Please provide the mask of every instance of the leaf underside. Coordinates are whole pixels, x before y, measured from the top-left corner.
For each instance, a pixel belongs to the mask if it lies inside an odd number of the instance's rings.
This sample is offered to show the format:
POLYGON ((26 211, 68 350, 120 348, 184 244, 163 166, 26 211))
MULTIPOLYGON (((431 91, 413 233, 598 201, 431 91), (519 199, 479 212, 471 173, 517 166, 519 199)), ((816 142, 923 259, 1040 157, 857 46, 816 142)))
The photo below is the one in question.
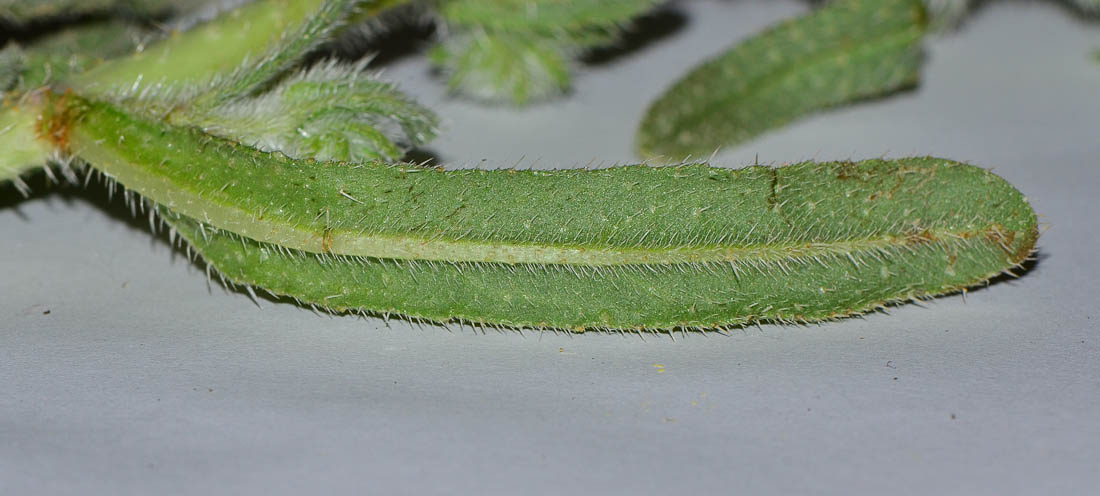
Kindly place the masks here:
MULTIPOLYGON (((760 321, 799 322, 826 320, 875 309, 891 302, 949 293, 980 283, 1023 262, 1034 246, 1036 235, 1034 214, 1019 195, 1006 190, 1007 184, 984 170, 933 159, 915 159, 906 161, 823 164, 808 163, 775 169, 794 178, 846 175, 858 170, 856 177, 836 180, 872 184, 897 181, 899 169, 927 168, 958 182, 970 178, 969 205, 960 205, 960 213, 970 208, 1000 211, 1001 218, 984 220, 969 229, 950 232, 915 231, 873 248, 823 254, 766 259, 747 257, 725 262, 614 265, 520 264, 403 260, 299 252, 245 238, 170 213, 166 217, 209 264, 234 283, 255 286, 331 310, 392 314, 433 321, 457 320, 503 326, 566 329, 625 329, 720 328, 760 321)), ((772 234, 778 244, 793 236, 790 228, 772 234)), ((901 181, 896 196, 916 188, 914 183, 901 181)), ((845 215, 823 206, 818 216, 827 217, 845 215)), ((811 215, 802 222, 812 228, 811 215)))

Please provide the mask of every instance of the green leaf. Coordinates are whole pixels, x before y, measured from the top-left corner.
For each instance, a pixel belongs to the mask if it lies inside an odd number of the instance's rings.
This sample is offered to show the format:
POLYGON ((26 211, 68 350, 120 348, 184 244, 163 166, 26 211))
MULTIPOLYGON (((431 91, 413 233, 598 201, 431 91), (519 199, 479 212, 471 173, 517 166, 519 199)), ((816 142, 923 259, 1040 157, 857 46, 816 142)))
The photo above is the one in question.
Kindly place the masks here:
MULTIPOLYGON (((802 322, 826 320, 869 311, 890 303, 955 292, 983 282, 1024 262, 1037 238, 1035 215, 1019 192, 988 171, 940 159, 916 158, 856 163, 804 163, 775 169, 758 167, 730 171, 699 166, 659 169, 637 167, 592 171, 500 171, 426 172, 469 192, 469 208, 486 227, 507 231, 510 224, 518 224, 529 246, 554 237, 571 249, 560 263, 470 261, 458 249, 434 259, 393 259, 300 252, 242 237, 170 212, 164 217, 218 273, 233 283, 252 286, 323 308, 439 322, 458 321, 514 327, 629 330, 712 329, 758 322, 802 322), (587 250, 605 250, 609 243, 594 232, 587 242, 566 242, 557 225, 572 234, 618 215, 634 216, 622 224, 634 247, 653 258, 625 263, 599 263, 584 256, 587 250), (669 237, 686 225, 701 229, 708 248, 736 239, 726 258, 661 261, 671 250, 684 255, 699 247, 669 237), (585 214, 556 211, 561 205, 538 192, 550 190, 584 205, 585 214), (606 184, 606 177, 618 178, 619 195, 588 195, 606 184), (675 198, 668 203, 632 193, 657 190, 675 198), (477 202, 481 188, 493 189, 500 203, 477 202), (692 193, 711 193, 702 204, 692 193), (547 221, 531 215, 538 210, 547 221)), ((405 216, 428 223, 418 233, 426 238, 445 237, 450 219, 426 218, 411 209, 405 216)), ((421 190, 415 180, 407 194, 429 205, 452 193, 421 190)), ((369 207, 353 208, 369 217, 369 207)))
POLYGON ((435 47, 431 53, 432 62, 445 74, 449 76, 448 85, 453 92, 477 99, 491 102, 508 101, 516 105, 523 105, 531 101, 543 100, 562 93, 568 89, 571 79, 569 63, 558 44, 537 38, 497 33, 474 32, 464 35, 451 36, 435 47))
MULTIPOLYGON (((100 21, 94 21, 68 26, 35 38, 33 42, 16 50, 20 53, 21 63, 20 76, 23 90, 31 90, 65 80, 72 76, 93 68, 109 59, 131 53, 140 46, 143 40, 152 38, 155 34, 140 25, 122 19, 108 19, 100 21)), ((8 46, 15 50, 15 43, 8 46)))
POLYGON ((838 0, 810 14, 787 21, 743 42, 693 70, 650 106, 638 132, 637 141, 640 152, 648 156, 664 155, 673 158, 695 155, 707 156, 720 147, 735 145, 817 110, 885 94, 916 83, 923 60, 921 46, 925 23, 925 12, 920 0, 838 0))
POLYGON ((620 27, 631 19, 642 14, 657 4, 658 0, 448 0, 440 8, 440 14, 449 26, 462 28, 542 37, 581 45, 605 42, 614 37, 620 27))
POLYGON ((234 282, 257 286, 327 308, 397 313, 432 320, 460 319, 504 325, 564 328, 620 328, 721 327, 759 320, 814 321, 865 311, 896 300, 942 294, 977 284, 1025 261, 1037 237, 1035 214, 1019 191, 988 171, 942 159, 926 158, 725 169, 696 165, 669 167, 630 166, 595 170, 447 170, 375 162, 347 164, 294 159, 261 152, 193 130, 137 119, 103 103, 75 102, 65 114, 70 150, 125 187, 177 214, 203 222, 202 229, 178 221, 177 228, 217 270, 234 282))
POLYGON ((218 82, 209 98, 216 104, 226 99, 250 94, 260 90, 287 70, 330 34, 342 17, 348 14, 356 0, 256 0, 185 32, 180 33, 130 56, 110 61, 73 79, 70 83, 87 95, 109 95, 123 89, 135 94, 140 88, 173 87, 218 82))
POLYGON ((218 86, 212 101, 222 102, 241 97, 254 96, 268 89, 277 79, 299 63, 306 55, 331 36, 340 26, 360 0, 327 0, 320 3, 295 29, 284 32, 277 42, 271 45, 255 64, 239 70, 227 82, 218 86))
POLYGON ((409 148, 426 143, 435 135, 438 119, 431 111, 408 98, 393 85, 364 74, 365 61, 354 65, 323 63, 280 82, 278 86, 260 96, 232 101, 212 109, 186 109, 170 116, 171 122, 197 126, 212 134, 232 139, 265 151, 279 151, 291 157, 334 161, 399 160, 409 148))
POLYGON ((519 105, 556 96, 569 88, 571 77, 571 59, 584 49, 613 41, 623 25, 655 5, 655 0, 449 0, 443 2, 439 9, 445 35, 432 53, 432 61, 449 79, 449 86, 453 92, 485 101, 504 101, 519 105))

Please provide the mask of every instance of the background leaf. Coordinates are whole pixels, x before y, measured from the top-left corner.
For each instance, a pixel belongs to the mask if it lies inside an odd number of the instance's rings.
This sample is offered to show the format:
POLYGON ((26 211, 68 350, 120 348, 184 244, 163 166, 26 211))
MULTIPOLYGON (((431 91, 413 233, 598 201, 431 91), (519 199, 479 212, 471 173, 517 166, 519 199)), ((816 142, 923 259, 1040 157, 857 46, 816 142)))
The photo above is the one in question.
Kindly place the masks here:
POLYGON ((504 101, 519 105, 538 100, 544 100, 564 92, 569 88, 571 80, 571 60, 583 50, 613 41, 623 26, 633 18, 652 8, 657 0, 450 0, 441 2, 438 10, 441 21, 442 40, 432 52, 432 60, 436 67, 449 78, 448 84, 453 92, 484 101, 504 101))
POLYGON ((665 155, 675 159, 689 155, 706 156, 723 146, 735 145, 819 109, 889 93, 916 83, 923 60, 921 43, 925 28, 926 14, 921 0, 839 0, 807 15, 787 21, 736 45, 726 52, 694 69, 650 106, 638 132, 637 145, 643 156, 665 155))

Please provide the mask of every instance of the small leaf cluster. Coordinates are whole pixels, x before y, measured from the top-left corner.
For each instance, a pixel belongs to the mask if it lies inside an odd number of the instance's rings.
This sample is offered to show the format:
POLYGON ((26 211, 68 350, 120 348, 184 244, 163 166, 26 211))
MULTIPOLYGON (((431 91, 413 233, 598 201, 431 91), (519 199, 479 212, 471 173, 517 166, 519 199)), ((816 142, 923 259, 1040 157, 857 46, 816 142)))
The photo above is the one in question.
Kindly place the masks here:
POLYGON ((621 28, 632 19, 651 9, 657 2, 653 0, 451 0, 442 2, 438 9, 443 40, 431 51, 431 60, 448 78, 448 85, 455 92, 486 101, 508 101, 517 105, 549 98, 565 92, 571 84, 571 60, 583 50, 613 41, 621 28))
POLYGON ((410 147, 428 142, 436 133, 437 119, 434 114, 399 91, 396 86, 364 74, 366 60, 355 64, 323 63, 290 76, 259 96, 233 100, 199 112, 189 111, 174 118, 177 122, 197 125, 212 134, 234 139, 264 151, 277 151, 294 158, 311 158, 319 160, 360 162, 370 160, 399 161, 410 147))

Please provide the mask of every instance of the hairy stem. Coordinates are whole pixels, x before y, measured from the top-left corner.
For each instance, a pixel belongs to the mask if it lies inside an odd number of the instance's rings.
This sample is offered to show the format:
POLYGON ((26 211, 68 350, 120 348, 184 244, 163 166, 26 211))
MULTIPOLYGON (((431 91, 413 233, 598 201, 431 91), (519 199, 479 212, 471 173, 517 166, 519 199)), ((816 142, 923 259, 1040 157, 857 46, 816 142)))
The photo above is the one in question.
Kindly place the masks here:
POLYGON ((145 50, 124 58, 114 60, 93 69, 73 79, 70 84, 88 94, 99 94, 133 86, 162 84, 171 85, 202 83, 233 72, 250 60, 256 64, 224 88, 232 95, 250 92, 267 83, 327 36, 350 7, 359 2, 352 0, 257 0, 183 33, 179 33, 145 50))

